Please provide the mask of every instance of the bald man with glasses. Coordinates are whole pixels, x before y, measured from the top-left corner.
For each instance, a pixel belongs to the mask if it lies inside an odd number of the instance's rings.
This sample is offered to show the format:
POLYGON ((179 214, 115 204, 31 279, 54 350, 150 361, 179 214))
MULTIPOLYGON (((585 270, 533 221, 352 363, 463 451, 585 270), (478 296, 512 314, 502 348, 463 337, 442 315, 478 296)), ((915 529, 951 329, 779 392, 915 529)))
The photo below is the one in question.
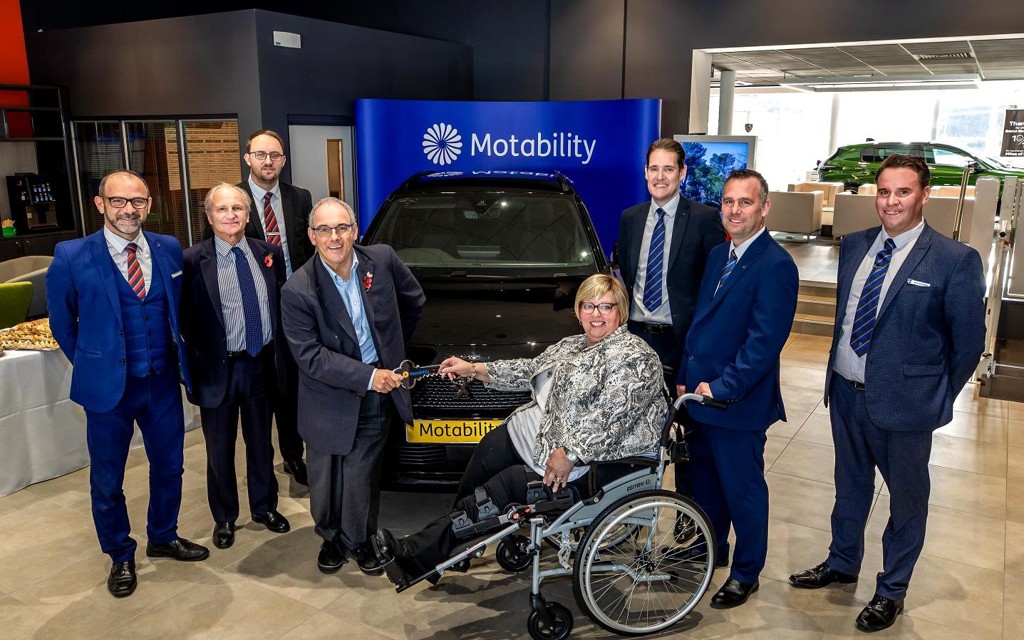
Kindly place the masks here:
POLYGON ((407 423, 413 422, 409 391, 401 386, 402 377, 392 371, 405 359, 405 346, 418 322, 425 297, 415 277, 387 245, 357 246, 358 226, 351 206, 335 198, 324 198, 314 206, 309 219, 308 238, 318 252, 282 288, 282 312, 284 332, 298 367, 299 431, 306 443, 310 488, 310 508, 317 533, 323 540, 316 564, 324 574, 339 571, 347 556, 352 556, 364 574, 375 575, 383 572, 368 539, 377 530, 380 460, 394 413, 407 423))

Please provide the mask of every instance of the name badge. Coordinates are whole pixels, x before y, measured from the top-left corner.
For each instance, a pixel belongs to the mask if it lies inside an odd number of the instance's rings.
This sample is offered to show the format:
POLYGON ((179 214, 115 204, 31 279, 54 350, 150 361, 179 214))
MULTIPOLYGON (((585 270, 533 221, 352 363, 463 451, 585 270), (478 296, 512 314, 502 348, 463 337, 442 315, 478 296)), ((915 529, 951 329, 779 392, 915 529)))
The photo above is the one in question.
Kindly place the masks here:
POLYGON ((907 284, 909 285, 921 287, 931 287, 932 285, 930 283, 919 281, 908 277, 907 284))

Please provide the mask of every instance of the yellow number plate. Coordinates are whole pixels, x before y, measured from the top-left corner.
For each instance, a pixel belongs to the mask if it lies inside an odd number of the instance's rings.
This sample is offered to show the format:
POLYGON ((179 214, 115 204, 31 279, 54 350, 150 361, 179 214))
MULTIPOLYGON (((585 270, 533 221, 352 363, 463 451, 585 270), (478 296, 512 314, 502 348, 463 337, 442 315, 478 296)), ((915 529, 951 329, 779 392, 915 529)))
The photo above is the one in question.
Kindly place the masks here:
POLYGON ((413 425, 406 424, 407 442, 414 443, 452 444, 457 443, 477 443, 487 432, 501 424, 502 421, 494 420, 415 420, 413 425))

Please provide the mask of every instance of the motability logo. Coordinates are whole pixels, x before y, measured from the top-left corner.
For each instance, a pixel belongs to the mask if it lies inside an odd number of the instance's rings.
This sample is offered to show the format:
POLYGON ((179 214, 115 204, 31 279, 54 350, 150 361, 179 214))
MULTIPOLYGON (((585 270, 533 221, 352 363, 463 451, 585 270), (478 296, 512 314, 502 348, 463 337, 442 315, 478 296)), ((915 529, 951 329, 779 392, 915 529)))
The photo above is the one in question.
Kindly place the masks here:
MULTIPOLYGON (((491 157, 538 157, 571 158, 579 159, 581 165, 588 165, 593 158, 597 143, 596 139, 585 139, 571 132, 536 133, 529 136, 521 136, 511 135, 506 138, 492 137, 491 133, 486 133, 480 136, 474 131, 470 136, 470 156, 479 154, 491 157)), ((459 157, 463 150, 462 136, 454 126, 442 122, 431 125, 425 132, 422 142, 423 152, 432 163, 442 166, 451 164, 459 157)))
POLYGON ((462 138, 457 129, 450 125, 442 122, 429 127, 424 135, 422 144, 425 155, 435 164, 443 166, 451 163, 462 153, 462 138))

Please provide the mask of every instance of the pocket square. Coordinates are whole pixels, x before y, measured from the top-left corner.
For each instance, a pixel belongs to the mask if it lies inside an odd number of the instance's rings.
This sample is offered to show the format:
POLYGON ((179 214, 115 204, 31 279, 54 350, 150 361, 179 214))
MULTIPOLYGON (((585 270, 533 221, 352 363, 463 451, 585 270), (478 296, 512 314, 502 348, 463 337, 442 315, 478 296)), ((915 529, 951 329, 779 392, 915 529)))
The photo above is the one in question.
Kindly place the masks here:
POLYGON ((175 272, 170 275, 170 278, 176 278, 182 276, 183 272, 180 270, 175 272))
POLYGON ((914 286, 925 287, 931 287, 932 285, 926 282, 919 281, 908 277, 907 284, 914 286))

